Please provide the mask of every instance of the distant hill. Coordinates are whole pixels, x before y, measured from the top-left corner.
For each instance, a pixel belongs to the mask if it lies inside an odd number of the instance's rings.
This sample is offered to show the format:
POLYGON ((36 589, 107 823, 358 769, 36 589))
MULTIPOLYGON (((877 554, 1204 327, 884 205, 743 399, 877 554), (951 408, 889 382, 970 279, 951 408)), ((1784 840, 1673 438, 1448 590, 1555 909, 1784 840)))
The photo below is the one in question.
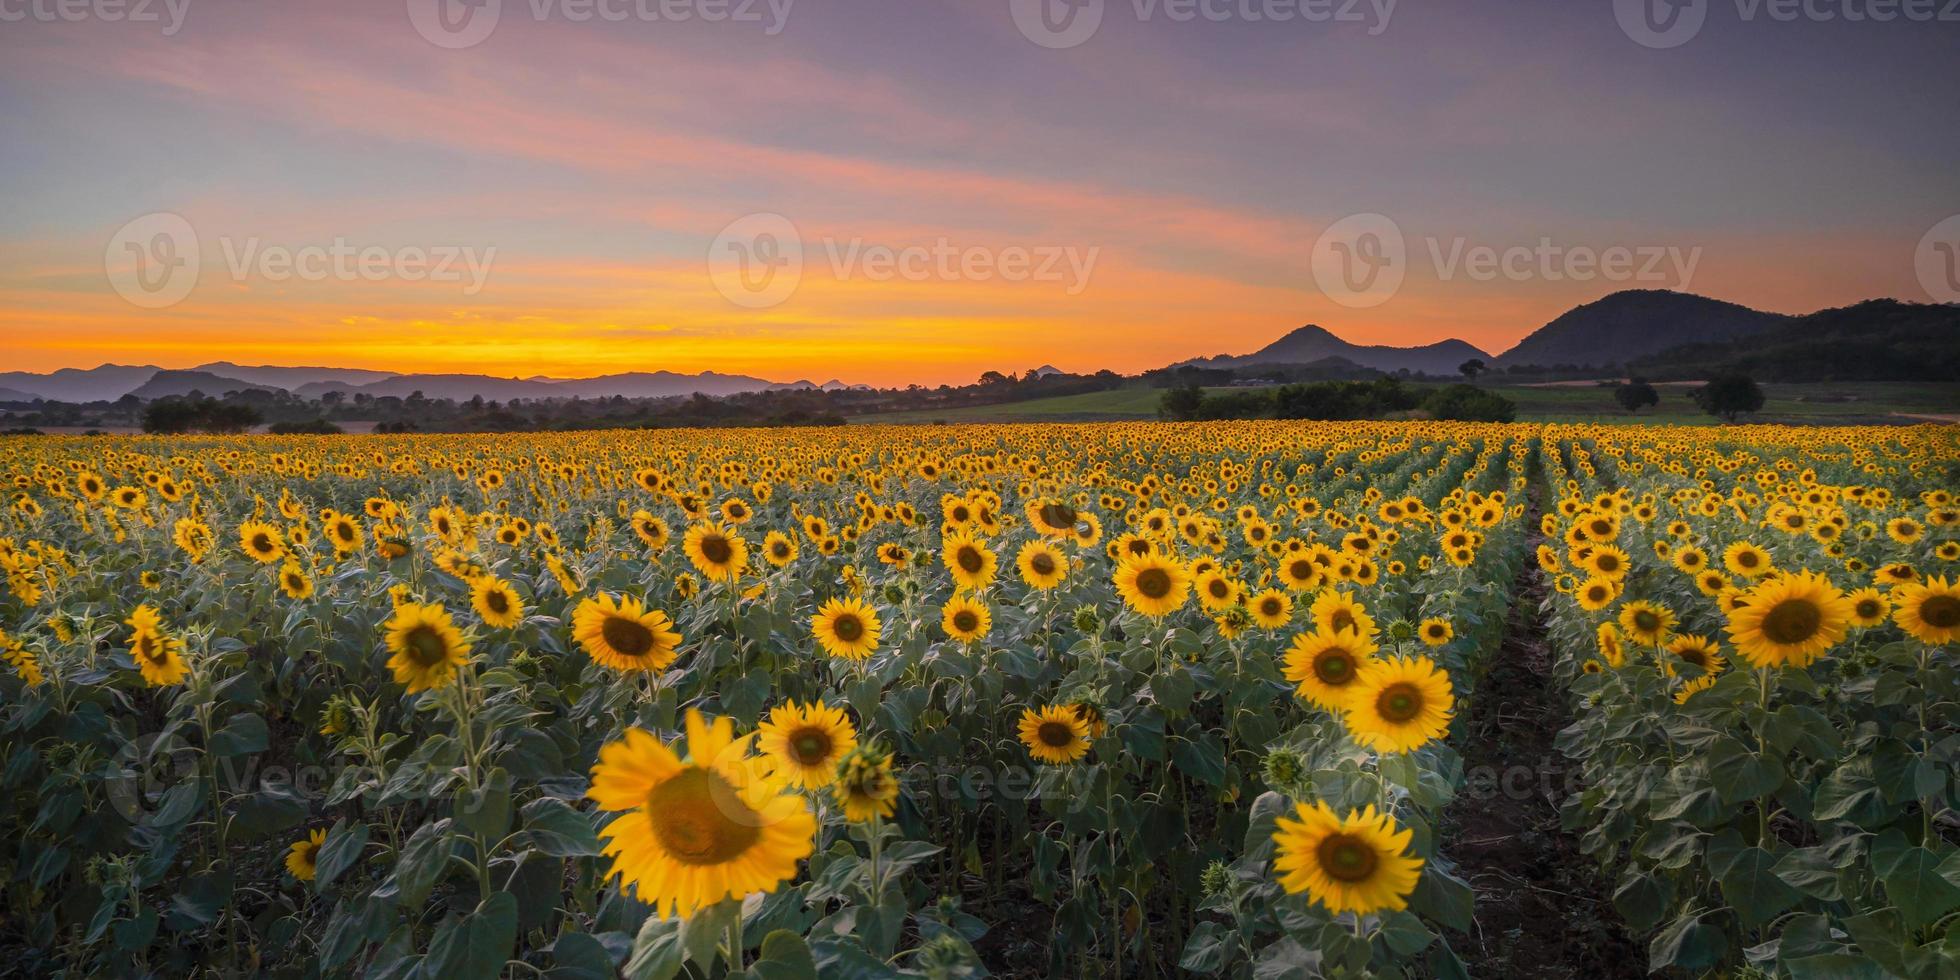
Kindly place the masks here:
POLYGON ((1960 376, 1960 306, 1911 303, 1882 299, 1791 318, 1769 331, 1721 342, 1685 344, 1630 362, 1628 371, 1657 379, 1697 378, 1721 371, 1740 371, 1760 381, 1791 382, 1836 381, 1951 381, 1960 376))
POLYGON ((1783 327, 1792 318, 1713 299, 1666 290, 1626 290, 1570 310, 1529 335, 1494 360, 1493 367, 1552 366, 1604 367, 1624 364, 1686 343, 1723 342, 1783 327))
POLYGON ((0 386, 23 392, 49 400, 77 403, 97 401, 114 401, 145 383, 160 370, 155 365, 131 366, 105 364, 93 369, 61 369, 48 374, 21 372, 0 373, 0 386))
POLYGON ((189 370, 202 371, 252 384, 294 391, 307 384, 330 382, 340 382, 351 386, 371 383, 392 377, 394 372, 373 370, 318 367, 243 366, 227 361, 218 361, 197 366, 189 370))
POLYGON ((148 380, 128 393, 147 401, 174 396, 184 396, 196 391, 210 397, 219 397, 229 392, 251 390, 278 390, 270 386, 258 385, 237 379, 224 377, 203 370, 158 370, 148 380))
POLYGON ((1337 357, 1367 368, 1392 373, 1402 370, 1435 375, 1456 375, 1460 365, 1471 359, 1490 360, 1490 355, 1464 341, 1452 339, 1418 347, 1368 346, 1353 344, 1316 325, 1301 326, 1253 354, 1238 356, 1222 355, 1182 362, 1196 367, 1218 369, 1287 364, 1302 365, 1337 357))
POLYGON ((11 388, 0 387, 0 401, 13 401, 30 402, 40 396, 27 392, 11 388))

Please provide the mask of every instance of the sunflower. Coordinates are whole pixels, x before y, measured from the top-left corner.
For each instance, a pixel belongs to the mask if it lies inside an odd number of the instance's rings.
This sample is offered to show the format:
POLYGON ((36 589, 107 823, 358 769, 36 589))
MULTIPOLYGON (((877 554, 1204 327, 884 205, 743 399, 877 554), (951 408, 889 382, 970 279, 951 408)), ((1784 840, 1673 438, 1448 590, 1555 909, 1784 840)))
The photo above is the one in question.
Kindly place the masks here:
POLYGON ((891 773, 891 754, 880 745, 874 742, 860 744, 838 763, 835 781, 830 786, 833 798, 843 807, 846 821, 856 823, 869 822, 876 818, 890 818, 894 813, 900 786, 891 773))
POLYGON ((1323 633, 1335 633, 1350 629, 1372 638, 1377 632, 1376 624, 1360 602, 1348 593, 1335 590, 1326 590, 1316 597, 1309 610, 1309 615, 1316 628, 1323 633))
POLYGON ((1381 659, 1366 665, 1348 690, 1343 719, 1351 737, 1358 743, 1382 753, 1406 753, 1446 735, 1454 704, 1452 686, 1448 676, 1426 657, 1381 659))
POLYGON ((1619 585, 1614 580, 1598 577, 1590 577, 1576 587, 1574 595, 1583 610, 1596 612, 1611 604, 1619 595, 1619 585))
POLYGON ((674 624, 663 610, 647 608, 639 598, 623 597, 618 599, 603 593, 581 601, 573 615, 573 635, 594 662, 619 672, 663 670, 675 661, 682 638, 673 628, 674 624))
POLYGON ((502 628, 512 628, 522 622, 525 616, 525 608, 521 598, 509 583, 489 574, 472 579, 470 593, 472 607, 487 626, 502 628))
POLYGON ((1350 912, 1360 915, 1404 909, 1418 881, 1423 861, 1406 853, 1414 832, 1398 828, 1391 816, 1378 813, 1373 805, 1340 818, 1323 801, 1312 804, 1296 803, 1294 816, 1276 818, 1273 838, 1276 848, 1274 867, 1282 887, 1289 894, 1306 894, 1335 914, 1350 912))
POLYGON ((798 549, 794 540, 780 531, 770 531, 765 537, 762 549, 764 558, 773 566, 779 568, 786 566, 798 557, 798 549))
POLYGON ((278 580, 281 589, 289 598, 298 600, 307 598, 314 594, 314 583, 299 564, 289 558, 282 567, 278 580))
POLYGON ((1026 501, 1025 512, 1031 526, 1040 534, 1053 537, 1071 536, 1075 534, 1079 516, 1075 508, 1063 502, 1050 498, 1037 498, 1026 501))
POLYGON ((1626 551, 1614 545, 1606 544, 1596 544, 1587 556, 1584 562, 1585 567, 1595 576, 1617 581, 1625 577, 1631 565, 1631 560, 1626 551))
POLYGON ((645 510, 635 510, 631 517, 631 525, 636 537, 652 551, 661 551, 670 540, 670 530, 664 521, 645 510))
POLYGON ((1377 647, 1372 639, 1352 629, 1298 634, 1284 657, 1283 672, 1286 679, 1296 683, 1298 696, 1324 709, 1337 710, 1343 706, 1349 689, 1372 659, 1377 647))
POLYGON ((1851 603, 1851 621, 1853 625, 1865 628, 1878 626, 1885 622, 1892 610, 1892 605, 1886 596, 1873 587, 1868 586, 1847 594, 1847 598, 1851 603))
POLYGON ((820 789, 835 781, 839 761, 857 746, 855 728, 841 708, 826 706, 821 700, 805 706, 790 701, 772 710, 768 719, 759 724, 758 745, 763 752, 777 762, 779 771, 795 788, 820 789))
POLYGON ((307 837, 291 844, 284 860, 285 867, 297 879, 303 881, 312 881, 316 878, 318 854, 325 841, 327 831, 323 829, 312 830, 307 837))
POLYGON ((622 739, 602 746, 587 795, 604 811, 626 811, 599 831, 612 864, 607 878, 616 876, 662 918, 684 917, 727 899, 771 892, 797 874, 798 862, 813 853, 817 822, 804 798, 787 793, 787 781, 771 774, 767 757, 747 757, 754 736, 736 739, 729 719, 707 720, 693 709, 686 716, 686 757, 642 729, 628 728, 622 739))
POLYGON ((970 643, 985 636, 991 628, 991 612, 987 605, 964 595, 956 595, 944 605, 942 612, 942 627, 949 637, 961 642, 970 643))
POLYGON ((967 532, 961 531, 945 537, 941 550, 942 560, 953 576, 957 588, 961 590, 980 590, 990 584, 996 573, 998 562, 996 555, 981 540, 967 532))
MULTIPOLYGON (((152 686, 159 687, 170 686, 182 683, 188 673, 188 667, 182 657, 183 641, 163 633, 159 627, 138 625, 130 640, 130 653, 145 681, 152 686)), ((149 607, 138 607, 140 611, 149 607)))
POLYGON ((1708 566, 1708 556, 1701 548, 1690 545, 1673 553, 1671 560, 1674 567, 1685 573, 1692 574, 1698 573, 1708 566))
POLYGON ((351 554, 360 549, 364 540, 360 527, 351 517, 333 510, 327 510, 321 514, 323 538, 334 548, 336 553, 343 556, 351 554))
POLYGON ((1746 593, 1746 605, 1729 613, 1727 631, 1738 652, 1753 666, 1761 668, 1790 664, 1800 667, 1808 666, 1821 654, 1845 638, 1852 615, 1852 603, 1827 578, 1806 570, 1768 580, 1746 593))
MULTIPOLYGON (((1720 653, 1719 644, 1700 634, 1679 634, 1670 639, 1667 646, 1667 652, 1699 669, 1703 675, 1711 676, 1722 672, 1727 666, 1726 658, 1720 653)), ((1669 664, 1666 669, 1670 675, 1675 672, 1669 664)))
POLYGON ((1239 585, 1221 571, 1215 568, 1197 573, 1194 581, 1195 591, 1204 609, 1210 612, 1217 612, 1237 604, 1241 589, 1239 585))
POLYGON ((1672 698, 1677 705, 1685 705, 1689 699, 1695 695, 1712 687, 1716 681, 1715 675, 1705 675, 1687 680, 1672 698))
POLYGON ((457 670, 469 657, 471 648, 454 625, 449 614, 441 605, 406 602, 395 608, 393 617, 384 624, 386 645, 391 654, 387 662, 397 682, 403 684, 410 694, 446 686, 454 681, 457 670))
POLYGON ((734 582, 741 574, 747 562, 747 544, 743 538, 712 525, 698 524, 689 529, 684 540, 684 550, 694 567, 705 577, 712 581, 734 582))
POLYGON ((1454 636, 1453 626, 1447 618, 1433 617, 1422 621, 1418 628, 1418 636, 1424 645, 1434 647, 1448 643, 1454 636))
POLYGON ((1050 705, 1039 709, 1025 708, 1018 725, 1019 736, 1033 758, 1038 762, 1061 765, 1076 762, 1088 753, 1090 746, 1089 722, 1069 705, 1050 705))
POLYGON ((1181 607, 1189 596, 1190 580, 1183 566, 1170 558, 1154 554, 1126 557, 1119 562, 1114 574, 1115 589, 1130 608, 1141 614, 1155 618, 1163 616, 1181 607))
POLYGON ((864 661, 875 652, 879 644, 881 625, 876 611, 856 598, 832 598, 824 604, 812 618, 812 635, 826 652, 832 656, 854 661, 864 661))
POLYGON ((271 524, 249 519, 240 525, 239 534, 240 547, 246 555, 263 564, 268 564, 284 557, 287 551, 279 529, 271 524))
POLYGON ((1733 574, 1747 578, 1756 578, 1767 574, 1773 567, 1771 559, 1767 552, 1752 543, 1745 541, 1739 541, 1729 545, 1724 551, 1723 556, 1724 565, 1733 574))
POLYGON ((1618 622, 1629 639, 1643 646, 1661 645, 1669 634, 1676 620, 1673 612, 1664 606, 1643 600, 1636 600, 1626 604, 1620 611, 1618 622))
POLYGON ((1616 669, 1624 666, 1626 661, 1623 639, 1618 627, 1610 621, 1599 623, 1595 634, 1596 644, 1601 656, 1608 665, 1616 669))
POLYGON ((1314 560, 1314 556, 1307 554, 1295 554, 1279 564, 1278 571, 1282 585, 1295 592, 1305 592, 1316 588, 1324 581, 1325 571, 1321 564, 1314 560))
POLYGON ((1294 606, 1292 597, 1286 592, 1276 589, 1268 589, 1249 600, 1248 609, 1253 619, 1261 628, 1269 630, 1277 629, 1285 625, 1291 620, 1294 606))
POLYGON ((1035 540, 1024 545, 1018 552, 1016 562, 1021 577, 1030 587, 1040 590, 1047 590, 1059 584, 1065 576, 1068 564, 1066 558, 1056 548, 1045 541, 1035 540))
POLYGON ((1905 632, 1927 645, 1939 645, 1953 642, 1960 634, 1960 582, 1950 584, 1943 576, 1896 587, 1891 594, 1896 607, 1892 618, 1905 632))

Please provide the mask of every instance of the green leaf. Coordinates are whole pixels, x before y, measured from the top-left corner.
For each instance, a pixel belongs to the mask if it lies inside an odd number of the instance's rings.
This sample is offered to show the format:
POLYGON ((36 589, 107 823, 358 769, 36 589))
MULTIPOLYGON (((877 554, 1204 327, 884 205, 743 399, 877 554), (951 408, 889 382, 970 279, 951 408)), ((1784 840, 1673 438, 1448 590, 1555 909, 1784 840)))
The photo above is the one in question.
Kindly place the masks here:
POLYGON ((316 859, 316 875, 314 883, 316 890, 323 890, 359 859, 369 838, 369 827, 364 823, 357 823, 349 829, 344 818, 336 821, 329 831, 316 859))
POLYGON ((1473 927, 1474 894, 1468 885, 1451 875, 1431 865, 1423 869, 1416 888, 1411 897, 1410 907, 1429 919, 1461 932, 1469 932, 1473 927))
POLYGON ((1765 759, 1735 739, 1724 737, 1716 742, 1707 755, 1710 777, 1722 801, 1730 805, 1771 795, 1781 786, 1785 777, 1783 767, 1774 759, 1765 759))
POLYGON ((1711 968, 1719 962, 1728 949, 1727 938, 1721 929, 1701 922, 1702 913, 1692 911, 1681 916, 1656 935, 1649 945, 1648 966, 1651 972, 1670 966, 1690 973, 1711 968))
POLYGON ((1195 740, 1179 738, 1171 742, 1171 753, 1173 762, 1188 775, 1205 785, 1217 787, 1223 784, 1225 776, 1224 746, 1213 733, 1205 732, 1195 740))
POLYGON ((634 940, 631 954, 624 969, 625 980, 669 980, 679 974, 684 961, 684 952, 681 942, 681 923, 677 920, 663 919, 656 914, 645 919, 634 940))
POLYGON ((511 812, 511 775, 503 768, 492 768, 481 786, 474 791, 462 790, 455 797, 454 816, 456 824, 461 830, 493 843, 501 839, 509 831, 511 812))
POLYGON ((1666 912, 1672 889, 1658 876, 1646 873, 1637 867, 1630 867, 1612 896, 1612 902, 1630 930, 1637 933, 1644 933, 1658 924, 1666 912))
POLYGON ((688 960, 705 968, 713 965, 716 960, 718 943, 723 939, 735 917, 741 914, 740 901, 725 900, 700 909, 682 921, 680 928, 681 943, 688 960))
POLYGON ((759 980, 816 980, 818 975, 813 954, 802 936, 785 929, 777 929, 765 936, 760 948, 760 959, 751 966, 749 972, 759 980))
POLYGON ((1960 905, 1960 889, 1941 874, 1941 855, 1924 847, 1913 847, 1882 855, 1876 845, 1873 854, 1873 869, 1883 882, 1887 898, 1899 909, 1909 927, 1917 929, 1936 921, 1960 905))
POLYGON ((1772 920, 1776 915, 1798 903, 1803 896, 1774 873, 1778 857, 1762 847, 1750 847, 1741 851, 1722 874, 1720 880, 1723 895, 1745 927, 1756 928, 1772 920))
POLYGON ((601 844, 588 818, 562 801, 546 797, 527 803, 522 810, 525 843, 543 853, 555 857, 577 857, 596 856, 601 853, 601 844))
POLYGON ((612 955, 601 942, 590 934, 573 932, 561 935, 554 942, 551 949, 554 965, 545 975, 552 980, 614 980, 616 973, 612 955))
POLYGON ((1229 929, 1219 923, 1207 920, 1201 922, 1193 929, 1182 950, 1178 964, 1180 968, 1196 973, 1208 975, 1219 973, 1229 962, 1237 945, 1236 935, 1229 929))
POLYGON ((438 930, 421 965, 421 975, 436 980, 497 980, 514 949, 517 936, 517 899, 508 892, 495 892, 467 916, 449 918, 438 930))
POLYGON ((1171 669, 1153 674, 1150 678, 1149 685, 1153 699, 1168 711, 1181 712, 1189 708, 1196 691, 1196 681, 1188 671, 1174 665, 1171 669))
POLYGON ((452 847, 449 821, 445 819, 420 826, 403 847, 394 874, 394 883, 401 903, 412 908, 421 906, 445 870, 452 847))
POLYGON ((264 720, 258 714, 248 713, 233 716, 222 730, 211 735, 209 750, 214 757, 223 758, 264 751, 269 746, 269 734, 264 720))

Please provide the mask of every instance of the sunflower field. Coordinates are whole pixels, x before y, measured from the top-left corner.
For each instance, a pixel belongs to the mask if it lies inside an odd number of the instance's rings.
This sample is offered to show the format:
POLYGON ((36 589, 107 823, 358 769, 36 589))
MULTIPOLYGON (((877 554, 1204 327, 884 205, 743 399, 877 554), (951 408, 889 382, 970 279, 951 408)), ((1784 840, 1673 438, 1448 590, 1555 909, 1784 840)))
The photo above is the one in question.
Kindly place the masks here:
POLYGON ((1754 969, 1791 976, 1952 977, 1960 949, 1960 851, 1955 848, 1960 591, 1941 570, 1960 560, 1952 428, 1862 430, 1590 428, 1434 423, 1229 422, 411 436, 6 439, 0 446, 10 497, 0 516, 0 941, 10 969, 36 974, 498 977, 1461 976, 1476 903, 1451 853, 1448 812, 1467 784, 1451 724, 1474 700, 1527 580, 1552 586, 1537 618, 1574 714, 1559 743, 1583 774, 1565 819, 1615 883, 1611 903, 1661 970, 1754 969))

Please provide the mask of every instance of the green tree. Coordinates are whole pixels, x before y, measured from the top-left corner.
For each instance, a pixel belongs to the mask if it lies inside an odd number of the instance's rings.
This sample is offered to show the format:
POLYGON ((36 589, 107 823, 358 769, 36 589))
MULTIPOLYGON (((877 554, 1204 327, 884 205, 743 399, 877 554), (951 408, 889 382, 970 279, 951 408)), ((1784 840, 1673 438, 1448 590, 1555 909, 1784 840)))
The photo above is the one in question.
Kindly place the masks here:
POLYGON ((1765 402, 1764 393, 1753 379, 1741 373, 1724 373, 1716 376, 1694 392, 1693 398, 1703 411, 1733 423, 1739 415, 1759 411, 1765 402))
POLYGON ((1613 394, 1615 401, 1624 409, 1630 413, 1636 413, 1642 407, 1658 406, 1660 400, 1658 392, 1651 383, 1640 377, 1634 377, 1627 382, 1616 387, 1613 394))

